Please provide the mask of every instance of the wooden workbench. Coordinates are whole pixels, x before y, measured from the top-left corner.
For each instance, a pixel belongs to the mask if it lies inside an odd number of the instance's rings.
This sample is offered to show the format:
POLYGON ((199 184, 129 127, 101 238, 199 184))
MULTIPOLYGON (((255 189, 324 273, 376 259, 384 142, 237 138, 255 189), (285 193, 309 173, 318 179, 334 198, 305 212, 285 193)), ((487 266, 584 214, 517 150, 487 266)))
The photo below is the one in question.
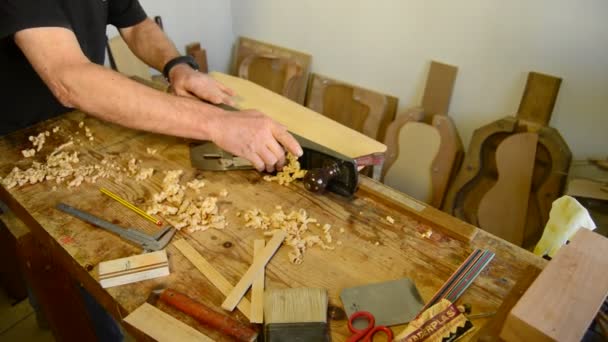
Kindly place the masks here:
MULTIPOLYGON (((41 158, 67 139, 69 131, 76 132, 81 120, 94 132, 95 139, 81 146, 81 160, 101 159, 103 155, 111 155, 126 161, 133 157, 143 160, 143 166, 156 168, 154 176, 146 181, 124 180, 121 185, 102 179, 96 184, 83 184, 75 190, 60 186, 54 191, 50 182, 6 190, 0 186, 0 197, 29 228, 39 242, 51 249, 59 262, 76 281, 84 286, 118 321, 143 303, 153 288, 160 286, 171 287, 218 309, 224 297, 172 244, 167 249, 170 261, 171 276, 103 290, 97 282, 97 269, 100 262, 141 253, 140 249, 107 232, 58 211, 53 208, 60 200, 121 224, 116 206, 99 192, 99 187, 106 187, 142 207, 150 203, 151 196, 160 190, 164 170, 184 169, 182 180, 201 178, 207 182, 201 193, 216 196, 223 189, 228 189, 228 196, 220 199, 219 206, 230 222, 226 229, 191 233, 179 232, 174 239, 185 238, 219 270, 232 284, 236 284, 252 261, 253 240, 262 238, 262 232, 245 227, 245 222, 236 212, 258 207, 270 214, 278 204, 285 210, 303 208, 319 222, 333 224, 333 238, 343 243, 331 252, 315 248, 307 251, 301 265, 290 264, 287 256, 288 248, 282 248, 270 262, 266 272, 266 288, 305 287, 325 287, 329 292, 331 332, 334 341, 344 340, 349 334, 339 292, 346 287, 407 277, 413 279, 423 298, 427 301, 452 273, 475 248, 486 248, 496 252, 496 257, 459 301, 472 304, 474 314, 495 311, 515 283, 530 265, 541 269, 545 262, 525 250, 499 239, 434 209, 410 200, 367 178, 362 179, 362 188, 351 200, 332 194, 316 195, 308 192, 299 184, 287 187, 263 181, 262 175, 254 171, 204 172, 191 169, 189 161, 188 140, 133 131, 74 112, 0 138, 0 176, 6 176, 15 165, 28 167, 32 159, 24 161, 20 151, 31 146, 27 137, 60 125, 60 132, 48 138, 44 149, 33 158, 41 158), (420 236, 430 228, 434 232, 430 238, 420 236), (155 155, 146 154, 147 147, 159 150, 155 155), (386 216, 394 217, 394 225, 386 221, 386 216)), ((221 336, 197 324, 191 319, 167 307, 160 308, 214 338, 221 340, 221 336)), ((235 310, 231 315, 245 322, 244 316, 235 310)), ((487 321, 482 319, 473 322, 478 328, 487 321)))

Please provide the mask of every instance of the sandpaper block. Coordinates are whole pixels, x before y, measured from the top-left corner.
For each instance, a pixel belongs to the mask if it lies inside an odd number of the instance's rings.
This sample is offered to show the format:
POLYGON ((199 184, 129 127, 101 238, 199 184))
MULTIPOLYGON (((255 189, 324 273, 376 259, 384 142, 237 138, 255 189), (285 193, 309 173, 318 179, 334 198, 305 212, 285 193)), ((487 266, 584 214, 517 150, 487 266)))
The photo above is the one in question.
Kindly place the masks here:
MULTIPOLYGON (((376 326, 384 325, 389 326, 407 323, 414 319, 424 304, 422 299, 413 281, 408 278, 349 288, 342 290, 340 297, 344 305, 344 309, 349 317, 354 313, 358 311, 367 311, 373 314, 376 322, 376 326)), ((354 321, 354 327, 361 329, 365 328, 366 322, 354 321)))

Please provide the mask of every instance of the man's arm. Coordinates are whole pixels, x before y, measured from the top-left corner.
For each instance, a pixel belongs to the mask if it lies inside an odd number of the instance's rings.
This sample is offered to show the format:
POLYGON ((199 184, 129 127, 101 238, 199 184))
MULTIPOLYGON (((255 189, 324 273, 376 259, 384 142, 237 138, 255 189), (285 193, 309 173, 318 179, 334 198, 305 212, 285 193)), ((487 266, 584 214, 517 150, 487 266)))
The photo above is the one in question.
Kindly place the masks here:
POLYGON ((17 32, 14 37, 15 41, 39 75, 62 104, 67 107, 77 108, 105 120, 136 129, 203 140, 210 140, 232 153, 247 158, 260 170, 273 170, 276 165, 280 167, 284 160, 282 145, 299 156, 302 152, 300 146, 287 131, 285 127, 256 111, 246 111, 231 113, 193 99, 166 94, 139 84, 113 71, 90 62, 82 52, 73 32, 64 28, 46 27, 28 29, 17 32))
MULTIPOLYGON (((120 29, 121 35, 134 54, 147 64, 159 71, 162 71, 167 62, 176 57, 180 56, 179 52, 161 29, 149 17, 143 21, 133 26, 120 29)), ((179 64, 172 68, 169 75, 169 80, 176 95, 203 99, 216 104, 223 103, 234 105, 231 96, 234 95, 233 91, 223 85, 207 75, 197 72, 187 65, 183 64, 179 64)))

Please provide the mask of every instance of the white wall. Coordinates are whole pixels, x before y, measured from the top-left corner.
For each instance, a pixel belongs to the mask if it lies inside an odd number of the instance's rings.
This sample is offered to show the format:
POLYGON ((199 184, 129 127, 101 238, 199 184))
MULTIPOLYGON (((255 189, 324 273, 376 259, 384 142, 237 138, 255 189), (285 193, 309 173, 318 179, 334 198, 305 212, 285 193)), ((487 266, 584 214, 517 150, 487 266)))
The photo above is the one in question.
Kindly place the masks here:
MULTIPOLYGON (((207 57, 210 70, 227 71, 230 63, 234 38, 232 29, 231 6, 230 1, 222 0, 181 0, 177 1, 155 0, 139 0, 150 18, 160 14, 162 18, 165 31, 180 52, 184 53, 185 45, 192 42, 201 42, 201 46, 207 50, 207 57)), ((107 33, 110 38, 118 34, 117 30, 113 27, 108 27, 107 33)))
POLYGON ((298 1, 269 0, 242 1, 232 0, 233 31, 235 36, 242 35, 307 52, 313 54, 313 71, 399 96, 401 109, 419 103, 430 59, 460 66, 450 113, 455 120, 466 145, 474 129, 517 110, 528 71, 538 71, 562 77, 563 81, 552 119, 551 125, 559 129, 578 159, 592 155, 605 156, 608 151, 608 2, 603 0, 463 0, 459 1, 435 0, 305 0, 298 1))

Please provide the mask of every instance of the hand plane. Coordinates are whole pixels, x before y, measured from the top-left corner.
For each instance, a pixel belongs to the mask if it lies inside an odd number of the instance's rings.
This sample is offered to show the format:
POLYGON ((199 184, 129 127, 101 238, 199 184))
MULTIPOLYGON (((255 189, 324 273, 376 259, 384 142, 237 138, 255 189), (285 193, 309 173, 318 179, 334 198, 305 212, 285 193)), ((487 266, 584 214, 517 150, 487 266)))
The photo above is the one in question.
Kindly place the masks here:
MULTIPOLYGON (((308 171, 303 181, 306 188, 314 192, 321 192, 326 189, 340 195, 350 197, 356 192, 358 184, 358 168, 363 160, 350 158, 327 148, 298 135, 291 133, 300 144, 303 150, 303 154, 299 159, 301 168, 308 171)), ((253 169, 252 165, 246 159, 232 155, 211 142, 207 141, 190 148, 190 156, 193 167, 205 170, 213 170, 217 171, 253 169)), ((364 161, 374 160, 368 157, 364 161)))

